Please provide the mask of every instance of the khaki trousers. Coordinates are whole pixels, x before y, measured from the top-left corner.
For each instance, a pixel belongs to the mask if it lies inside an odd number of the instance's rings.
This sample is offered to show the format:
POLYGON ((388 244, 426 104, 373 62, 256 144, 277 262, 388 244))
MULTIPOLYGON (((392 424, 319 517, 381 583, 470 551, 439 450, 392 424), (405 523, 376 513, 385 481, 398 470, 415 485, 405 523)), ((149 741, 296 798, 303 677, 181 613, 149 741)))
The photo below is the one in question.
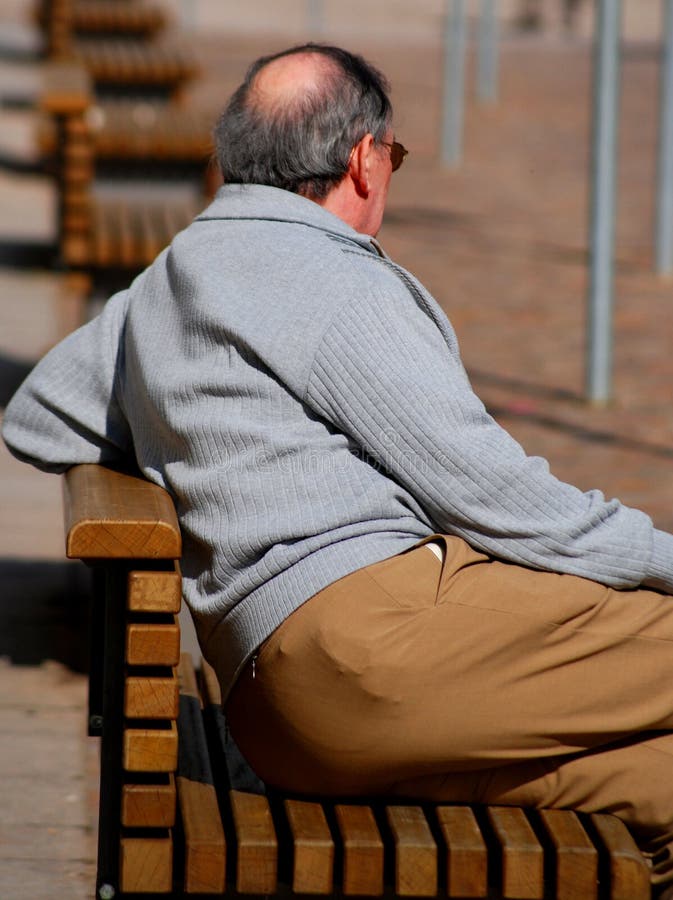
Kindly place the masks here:
POLYGON ((616 813, 630 826, 644 849, 658 850, 673 841, 673 598, 645 590, 619 592, 575 576, 539 572, 487 557, 456 537, 446 536, 444 563, 424 545, 349 575, 319 593, 288 618, 260 649, 235 686, 226 707, 232 731, 242 751, 263 780, 286 790, 337 795, 387 793, 418 799, 569 808, 616 813))

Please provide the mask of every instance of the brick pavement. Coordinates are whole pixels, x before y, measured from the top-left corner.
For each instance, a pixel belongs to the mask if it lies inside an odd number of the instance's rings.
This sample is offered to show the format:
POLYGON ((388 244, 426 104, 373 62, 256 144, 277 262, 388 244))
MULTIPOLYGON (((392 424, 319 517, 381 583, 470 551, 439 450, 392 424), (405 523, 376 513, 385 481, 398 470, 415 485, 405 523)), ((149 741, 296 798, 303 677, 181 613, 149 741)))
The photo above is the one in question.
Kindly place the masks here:
POLYGON ((36 667, 17 668, 0 659, 0 771, 3 797, 0 827, 0 896, 5 900, 45 900, 56 897, 78 900, 92 896, 92 886, 95 882, 95 849, 94 792, 96 766, 95 745, 84 737, 85 722, 82 711, 87 698, 85 680, 58 663, 48 662, 36 667))
MULTIPOLYGON (((441 53, 436 38, 402 45, 356 35, 348 44, 367 53, 390 75, 397 112, 397 133, 413 152, 393 182, 388 215, 380 238, 388 250, 430 287, 454 323, 474 386, 494 413, 530 451, 547 456, 555 473, 586 488, 595 486, 647 510, 661 527, 673 529, 673 420, 671 416, 673 323, 671 285, 651 275, 651 251, 656 62, 651 46, 630 46, 625 59, 616 282, 615 399, 606 409, 591 409, 583 400, 583 354, 586 277, 588 136, 590 60, 586 42, 510 37, 503 45, 499 103, 493 106, 467 105, 465 162, 453 172, 441 171, 436 162, 441 53)), ((53 537, 60 517, 58 481, 11 462, 0 449, 0 572, 3 619, 21 609, 28 612, 14 629, 38 658, 62 660, 35 667, 2 665, 0 775, 8 804, 0 850, 0 895, 4 900, 45 898, 59 892, 74 899, 88 896, 93 877, 92 810, 92 743, 83 737, 84 681, 60 641, 69 628, 63 600, 73 585, 58 563, 61 539, 53 537), (60 610, 47 647, 26 638, 29 614, 44 626, 44 608, 60 610), (25 605, 25 583, 29 571, 39 584, 56 584, 62 598, 25 605), (12 523, 19 507, 28 507, 19 527, 12 523)), ((58 288, 54 273, 0 270, 3 303, 0 307, 0 380, 4 385, 54 338, 58 288)), ((233 37, 199 38, 208 76, 194 92, 208 99, 224 98, 252 56, 288 43, 288 37, 237 34, 233 37)), ((24 234, 23 209, 41 236, 49 232, 50 199, 48 185, 0 181, 10 218, 0 216, 0 242, 19 224, 24 234)))

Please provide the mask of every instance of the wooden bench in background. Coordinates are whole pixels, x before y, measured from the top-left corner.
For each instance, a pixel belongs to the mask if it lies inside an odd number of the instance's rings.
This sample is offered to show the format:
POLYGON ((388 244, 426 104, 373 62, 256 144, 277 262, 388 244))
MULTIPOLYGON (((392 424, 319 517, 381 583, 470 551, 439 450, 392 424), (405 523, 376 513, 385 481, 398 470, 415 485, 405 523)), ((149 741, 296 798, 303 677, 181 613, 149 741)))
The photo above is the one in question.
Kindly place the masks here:
MULTIPOLYGON (((210 164, 210 145, 203 147, 203 159, 198 163, 193 136, 183 144, 177 128, 170 142, 160 119, 152 129, 145 129, 144 140, 152 146, 162 146, 165 160, 174 164, 180 157, 180 149, 187 147, 181 161, 191 164, 192 176, 151 192, 147 177, 141 175, 134 183, 131 167, 125 164, 124 174, 132 188, 103 191, 96 181, 96 127, 90 115, 95 103, 90 77, 82 66, 71 62, 55 62, 45 68, 45 87, 40 99, 41 111, 50 117, 52 132, 51 141, 58 194, 58 227, 60 257, 67 269, 87 273, 95 281, 112 272, 121 272, 125 279, 146 267, 182 228, 186 227, 203 206, 208 195, 215 187, 210 164)), ((161 164, 161 157, 151 155, 146 161, 155 175, 161 164)), ((110 131, 104 129, 100 132, 103 142, 110 131)), ((132 162, 131 149, 124 162, 132 162)))
POLYGON ((136 92, 143 91, 153 95, 167 95, 175 99, 180 97, 187 83, 193 80, 199 73, 199 68, 190 49, 174 39, 151 42, 136 40, 110 39, 77 40, 73 47, 72 56, 86 67, 98 91, 117 92, 136 92))
POLYGON ((341 801, 260 793, 252 773, 243 770, 227 731, 216 681, 207 664, 195 673, 190 656, 180 654, 178 611, 180 600, 180 531, 169 495, 140 478, 89 465, 72 468, 64 478, 67 555, 91 563, 94 574, 90 731, 102 738, 97 896, 101 899, 147 893, 219 896, 222 892, 257 895, 389 896, 644 900, 650 896, 648 868, 622 821, 609 815, 579 816, 571 811, 408 803, 365 799, 341 801))
POLYGON ((73 37, 92 35, 112 35, 149 38, 155 36, 167 27, 169 23, 165 10, 159 6, 140 0, 39 0, 35 9, 35 21, 45 36, 45 48, 48 55, 60 55, 69 50, 73 37))
MULTIPOLYGON (((90 81, 85 74, 79 81, 81 90, 85 90, 91 99, 91 105, 87 107, 86 118, 97 168, 103 170, 116 167, 121 169, 135 163, 147 163, 157 167, 172 165, 179 169, 205 169, 212 155, 212 129, 217 111, 179 103, 158 103, 140 99, 99 99, 94 97, 90 81)), ((58 151, 58 135, 53 112, 38 119, 36 138, 39 157, 47 161, 53 159, 58 151)), ((43 107, 55 107, 50 94, 59 94, 64 72, 78 68, 77 64, 48 64, 44 70, 43 107)), ((77 84, 78 75, 71 77, 73 85, 77 84)))
POLYGON ((161 9, 139 0, 44 0, 38 7, 36 18, 43 31, 47 56, 54 59, 72 59, 80 61, 88 70, 97 90, 127 93, 141 91, 178 98, 187 83, 197 76, 199 68, 191 48, 174 36, 166 37, 167 18, 161 9))

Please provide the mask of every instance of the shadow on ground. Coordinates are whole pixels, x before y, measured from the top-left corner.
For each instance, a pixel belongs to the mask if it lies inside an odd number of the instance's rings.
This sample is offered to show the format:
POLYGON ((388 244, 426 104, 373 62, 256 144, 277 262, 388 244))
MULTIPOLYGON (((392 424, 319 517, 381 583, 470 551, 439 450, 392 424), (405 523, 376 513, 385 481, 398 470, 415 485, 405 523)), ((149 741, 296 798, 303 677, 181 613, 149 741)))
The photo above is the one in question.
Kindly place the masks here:
POLYGON ((0 559, 0 655, 19 665, 36 665, 46 660, 55 660, 78 672, 86 672, 88 668, 90 586, 90 571, 81 563, 6 559, 0 559))
POLYGON ((0 409, 4 409, 11 398, 33 367, 34 363, 14 358, 0 352, 0 409))
POLYGON ((44 167, 39 159, 28 159, 24 156, 18 157, 12 155, 6 151, 0 149, 0 169, 13 173, 31 175, 44 174, 44 167))
POLYGON ((57 247, 53 242, 33 240, 13 241, 0 238, 0 264, 17 269, 54 269, 57 257, 57 247))

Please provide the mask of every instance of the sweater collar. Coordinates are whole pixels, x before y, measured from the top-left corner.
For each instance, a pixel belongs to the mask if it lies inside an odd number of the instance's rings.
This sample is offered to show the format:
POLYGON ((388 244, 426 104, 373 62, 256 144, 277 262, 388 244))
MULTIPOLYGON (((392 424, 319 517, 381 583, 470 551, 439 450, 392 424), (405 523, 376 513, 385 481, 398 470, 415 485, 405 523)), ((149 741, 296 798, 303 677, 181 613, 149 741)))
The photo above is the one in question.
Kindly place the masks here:
POLYGON ((351 241, 366 250, 382 257, 386 255, 374 237, 358 232, 341 219, 314 202, 297 194, 273 187, 254 184, 230 184, 220 188, 210 205, 197 217, 197 221, 212 220, 260 220, 302 224, 351 241))

